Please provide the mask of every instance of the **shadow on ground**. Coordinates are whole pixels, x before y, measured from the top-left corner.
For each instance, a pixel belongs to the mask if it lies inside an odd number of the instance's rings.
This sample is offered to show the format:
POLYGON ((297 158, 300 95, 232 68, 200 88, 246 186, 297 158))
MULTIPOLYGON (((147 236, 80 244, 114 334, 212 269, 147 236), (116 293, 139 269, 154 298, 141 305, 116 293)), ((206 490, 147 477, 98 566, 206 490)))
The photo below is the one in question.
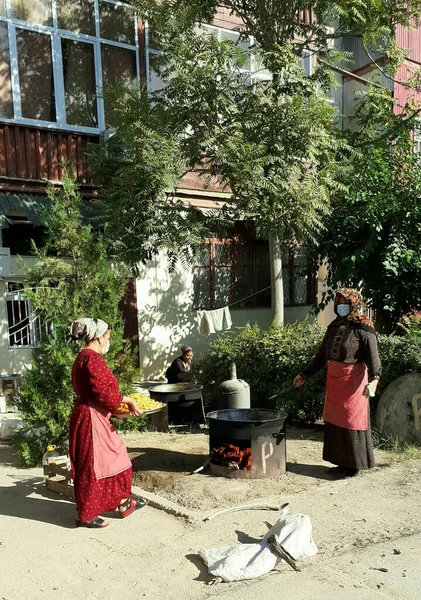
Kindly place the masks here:
POLYGON ((339 478, 327 472, 329 465, 306 464, 298 463, 287 463, 287 471, 294 474, 317 479, 322 480, 327 480, 332 481, 339 478))
POLYGON ((208 569, 203 560, 198 554, 188 554, 184 557, 187 559, 198 569, 198 573, 194 580, 204 582, 206 583, 211 581, 215 578, 209 573, 208 569))
POLYGON ((76 508, 73 502, 46 490, 43 482, 41 478, 33 477, 16 480, 16 475, 9 475, 13 481, 13 487, 3 487, 0 497, 0 515, 37 521, 48 523, 55 526, 66 528, 75 528, 76 508), (36 493, 37 497, 33 497, 36 493))

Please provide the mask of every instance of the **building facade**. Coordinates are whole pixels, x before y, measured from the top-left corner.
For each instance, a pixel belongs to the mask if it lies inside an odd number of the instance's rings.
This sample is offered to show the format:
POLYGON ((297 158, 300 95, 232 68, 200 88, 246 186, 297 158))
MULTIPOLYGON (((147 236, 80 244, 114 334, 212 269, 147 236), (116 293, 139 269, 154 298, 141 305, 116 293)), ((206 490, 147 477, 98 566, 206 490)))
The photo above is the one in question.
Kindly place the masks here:
MULTIPOLYGON (((90 144, 98 143, 101 135, 112 127, 109 108, 100 93, 104 85, 142 80, 153 90, 161 85, 158 74, 153 71, 153 56, 158 52, 150 43, 152 37, 127 4, 116 0, 0 0, 0 206, 1 228, 0 253, 0 375, 6 381, 8 376, 21 373, 29 364, 32 349, 38 345, 42 331, 38 320, 25 296, 19 256, 29 266, 36 260, 30 254, 30 239, 43 243, 41 210, 47 203, 46 188, 49 182, 60 188, 64 166, 68 162, 74 166, 82 193, 87 199, 96 192, 87 154, 90 144)), ((201 352, 211 339, 197 332, 197 308, 211 309, 230 304, 234 327, 256 322, 263 327, 269 326, 271 319, 269 257, 267 242, 255 238, 240 222, 229 238, 204 240, 200 258, 191 269, 171 272, 165 256, 161 255, 146 265, 141 265, 139 278, 131 280, 123 306, 127 335, 139 347, 140 361, 144 376, 148 378, 161 375, 181 344, 188 343, 201 352)), ((306 315, 313 305, 319 290, 313 274, 306 272, 302 249, 285 248, 284 263, 286 321, 293 321, 306 315)), ((186 205, 199 210, 218 210, 230 196, 216 186, 204 190, 200 180, 193 174, 188 174, 176 194, 186 205)), ((243 43, 235 30, 241 23, 222 8, 212 24, 205 27, 221 38, 243 43)), ((247 67, 256 77, 262 76, 257 56, 247 67)), ((303 56, 304 65, 311 72, 311 57, 303 56)))

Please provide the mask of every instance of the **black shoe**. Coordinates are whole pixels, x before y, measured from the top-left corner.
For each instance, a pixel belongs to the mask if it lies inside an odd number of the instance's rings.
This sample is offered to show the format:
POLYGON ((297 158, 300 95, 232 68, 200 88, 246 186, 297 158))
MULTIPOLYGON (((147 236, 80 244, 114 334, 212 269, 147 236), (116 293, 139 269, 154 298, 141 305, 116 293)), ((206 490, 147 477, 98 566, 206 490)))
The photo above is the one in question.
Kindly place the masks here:
POLYGON ((327 472, 328 474, 337 476, 339 475, 343 475, 345 471, 345 468, 340 466, 335 466, 337 467, 332 467, 327 469, 327 472))
POLYGON ((359 469, 351 468, 347 468, 343 471, 345 471, 345 475, 344 473, 345 478, 349 478, 358 476, 360 472, 359 469))

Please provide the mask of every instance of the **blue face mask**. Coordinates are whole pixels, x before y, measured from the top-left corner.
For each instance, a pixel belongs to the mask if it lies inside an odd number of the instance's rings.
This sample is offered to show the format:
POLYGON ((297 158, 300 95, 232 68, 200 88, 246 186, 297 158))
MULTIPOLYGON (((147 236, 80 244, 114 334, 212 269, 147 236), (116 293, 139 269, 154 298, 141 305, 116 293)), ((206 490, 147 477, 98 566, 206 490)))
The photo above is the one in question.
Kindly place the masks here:
POLYGON ((336 308, 337 312, 337 314, 341 317, 345 317, 349 315, 350 311, 350 305, 346 304, 338 304, 336 308))

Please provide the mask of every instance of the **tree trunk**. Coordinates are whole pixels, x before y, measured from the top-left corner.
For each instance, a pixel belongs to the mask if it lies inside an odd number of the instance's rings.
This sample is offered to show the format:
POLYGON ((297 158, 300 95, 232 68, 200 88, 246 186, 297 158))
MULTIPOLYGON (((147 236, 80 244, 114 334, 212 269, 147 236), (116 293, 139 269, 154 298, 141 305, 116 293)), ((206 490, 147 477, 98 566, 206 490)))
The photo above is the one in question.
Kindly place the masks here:
POLYGON ((269 237, 270 263, 271 279, 272 316, 274 325, 282 326, 284 323, 284 301, 283 282, 282 259, 282 244, 279 238, 271 234, 269 237))

